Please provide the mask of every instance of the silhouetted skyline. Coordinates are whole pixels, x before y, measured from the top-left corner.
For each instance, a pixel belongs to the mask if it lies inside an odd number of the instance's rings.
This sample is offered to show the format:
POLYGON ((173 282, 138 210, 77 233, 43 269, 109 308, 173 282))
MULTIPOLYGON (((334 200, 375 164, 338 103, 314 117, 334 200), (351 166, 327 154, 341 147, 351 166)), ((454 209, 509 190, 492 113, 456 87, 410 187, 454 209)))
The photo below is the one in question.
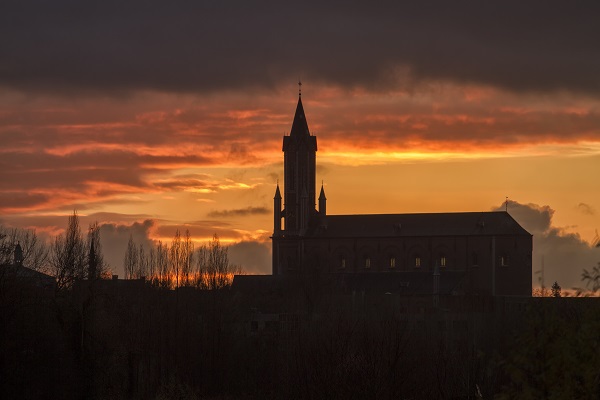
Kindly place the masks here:
POLYGON ((3 166, 0 171, 0 224, 35 228, 47 238, 64 230, 67 215, 77 208, 83 225, 98 220, 106 259, 119 275, 129 233, 140 243, 170 239, 177 228, 189 228, 195 240, 204 242, 216 232, 224 243, 234 244, 230 256, 250 273, 269 273, 272 196, 277 179, 283 179, 280 136, 290 131, 299 77, 303 82, 303 100, 313 132, 319 135, 317 182, 324 181, 333 214, 487 211, 502 207, 506 195, 510 198, 509 212, 535 236, 533 270, 539 269, 541 254, 546 254, 546 278, 568 288, 579 283, 581 269, 595 265, 599 251, 589 246, 600 223, 600 195, 594 175, 600 160, 600 83, 596 73, 599 60, 594 39, 599 35, 594 6, 567 9, 542 3, 462 6, 440 2, 436 6, 387 4, 380 8, 347 2, 338 6, 262 3, 169 5, 155 2, 75 5, 64 1, 49 3, 36 1, 5 4, 0 15, 0 44, 5 62, 0 69, 0 133, 3 166))

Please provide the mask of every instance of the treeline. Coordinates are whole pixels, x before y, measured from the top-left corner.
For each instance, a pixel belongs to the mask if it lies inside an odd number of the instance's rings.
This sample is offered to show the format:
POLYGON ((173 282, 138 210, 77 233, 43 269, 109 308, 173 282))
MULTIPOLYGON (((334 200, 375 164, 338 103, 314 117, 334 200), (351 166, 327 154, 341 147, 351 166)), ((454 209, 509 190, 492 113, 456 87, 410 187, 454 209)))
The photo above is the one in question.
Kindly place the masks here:
POLYGON ((50 243, 46 243, 37 236, 35 230, 0 227, 0 265, 9 265, 13 263, 15 249, 18 243, 22 251, 22 266, 56 277, 57 290, 69 289, 77 279, 92 279, 110 276, 109 267, 104 260, 100 239, 100 230, 97 222, 90 224, 87 235, 82 234, 78 215, 75 211, 68 219, 68 225, 65 233, 55 236, 50 243))
MULTIPOLYGON (((146 279, 154 286, 171 289, 179 287, 194 287, 200 289, 215 289, 230 285, 234 274, 242 273, 241 267, 230 263, 228 256, 228 247, 221 244, 217 234, 213 236, 212 240, 196 249, 188 230, 182 237, 178 229, 170 245, 159 241, 148 249, 142 244, 136 244, 130 235, 123 263, 126 279, 146 279)), ((104 259, 100 237, 100 227, 97 221, 90 224, 86 235, 82 231, 78 215, 76 211, 69 218, 65 232, 54 237, 50 243, 46 243, 37 236, 35 230, 0 227, 0 266, 13 264, 15 247, 18 243, 22 250, 22 266, 50 275, 55 277, 58 291, 70 289, 76 280, 110 279, 112 274, 111 267, 104 259)))
POLYGON ((196 249, 188 229, 182 237, 178 229, 169 245, 159 241, 148 250, 141 244, 136 244, 130 235, 124 259, 125 275, 127 279, 139 279, 144 278, 150 281, 152 285, 166 288, 193 287, 201 289, 216 289, 231 285, 233 275, 241 273, 241 267, 230 263, 228 256, 228 246, 222 246, 217 235, 213 236, 212 240, 196 249))

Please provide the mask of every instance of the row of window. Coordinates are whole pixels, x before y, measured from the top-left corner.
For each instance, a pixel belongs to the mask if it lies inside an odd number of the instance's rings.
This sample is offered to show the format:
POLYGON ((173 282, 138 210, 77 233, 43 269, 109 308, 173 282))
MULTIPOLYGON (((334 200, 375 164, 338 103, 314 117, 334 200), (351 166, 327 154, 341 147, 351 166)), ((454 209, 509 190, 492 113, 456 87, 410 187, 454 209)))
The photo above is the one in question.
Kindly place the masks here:
MULTIPOLYGON (((502 255, 500 258, 500 266, 508 266, 509 259, 508 255, 502 255)), ((415 256, 413 260, 415 268, 420 268, 422 260, 420 256, 415 256)), ((447 266, 447 258, 444 256, 440 256, 439 261, 439 266, 443 268, 447 266)), ((389 268, 391 269, 396 268, 396 257, 389 257, 389 268)), ((364 259, 364 268, 367 269, 371 268, 371 258, 368 257, 364 259)), ((473 262, 472 266, 476 267, 479 265, 478 261, 478 257, 475 252, 473 255, 473 262)), ((346 258, 341 256, 340 264, 340 268, 342 269, 346 268, 346 258)))

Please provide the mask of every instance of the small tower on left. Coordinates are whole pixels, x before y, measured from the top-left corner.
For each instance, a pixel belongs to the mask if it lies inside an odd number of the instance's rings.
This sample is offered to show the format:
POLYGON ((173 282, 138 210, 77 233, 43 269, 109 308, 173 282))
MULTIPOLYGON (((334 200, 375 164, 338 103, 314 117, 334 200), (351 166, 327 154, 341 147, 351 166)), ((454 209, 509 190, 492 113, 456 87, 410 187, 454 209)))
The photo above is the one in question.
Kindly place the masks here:
POLYGON ((22 266, 24 259, 23 251, 21 245, 20 247, 20 243, 17 243, 14 250, 14 257, 13 261, 15 266, 22 266))

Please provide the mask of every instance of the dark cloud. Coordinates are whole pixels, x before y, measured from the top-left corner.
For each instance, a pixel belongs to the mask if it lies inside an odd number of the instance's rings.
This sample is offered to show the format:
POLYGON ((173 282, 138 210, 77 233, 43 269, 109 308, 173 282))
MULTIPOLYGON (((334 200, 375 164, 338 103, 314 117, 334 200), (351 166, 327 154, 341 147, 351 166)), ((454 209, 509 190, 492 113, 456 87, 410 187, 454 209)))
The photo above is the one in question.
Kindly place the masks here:
MULTIPOLYGON (((584 268, 589 269, 597 264, 600 259, 600 248, 594 248, 577 234, 567 232, 562 228, 553 226, 552 221, 554 210, 548 206, 541 206, 534 204, 523 204, 513 201, 509 201, 508 208, 509 213, 526 229, 533 235, 533 269, 534 273, 533 278, 534 285, 540 285, 542 262, 544 266, 544 284, 548 287, 556 280, 564 288, 576 288, 585 287, 581 279, 581 274, 584 268)), ((498 211, 504 210, 504 204, 495 210, 498 211)))
POLYGON ((37 205, 46 203, 49 199, 51 195, 43 194, 37 194, 33 193, 21 192, 8 191, 6 192, 0 192, 0 210, 9 210, 26 209, 37 206, 37 205))
POLYGON ((271 274, 272 270, 271 263, 271 244, 269 243, 252 241, 243 241, 229 246, 228 256, 231 263, 241 266, 243 273, 250 274, 271 274))
POLYGON ((551 91, 563 89, 597 94, 600 89, 600 54, 597 49, 600 26, 597 22, 598 3, 532 2, 407 2, 388 1, 375 5, 360 1, 291 3, 282 1, 233 2, 91 1, 4 1, 0 10, 0 48, 2 52, 0 84, 24 90, 75 91, 126 93, 131 90, 148 89, 183 92, 216 90, 245 87, 273 87, 283 80, 293 80, 300 76, 315 81, 326 81, 341 85, 388 88, 390 83, 406 84, 409 79, 447 79, 452 81, 485 83, 515 90, 551 91))
MULTIPOLYGON (((103 212, 86 215, 78 214, 81 228, 84 235, 91 224, 98 222, 100 229, 100 237, 104 259, 110 266, 112 273, 124 276, 123 261, 130 234, 138 245, 142 244, 145 248, 149 249, 153 242, 150 238, 152 231, 157 229, 159 221, 152 219, 145 215, 135 215, 103 212)), ((36 229, 39 236, 48 243, 52 242, 54 236, 62 232, 66 227, 70 213, 59 215, 4 216, 0 220, 0 224, 22 228, 36 229)))
POLYGON ((582 213, 586 215, 595 215, 595 209, 590 205, 582 202, 578 204, 577 209, 582 213))
POLYGON ((237 230, 229 223, 220 221, 194 221, 184 224, 162 223, 157 227, 156 232, 157 236, 164 238, 173 238, 177 230, 182 234, 188 230, 193 239, 206 238, 210 238, 215 234, 222 238, 231 238, 237 240, 243 240, 243 233, 237 230))
POLYGON ((270 213, 272 211, 266 207, 256 207, 250 206, 245 208, 239 209, 226 210, 212 211, 208 213, 209 217, 221 218, 242 217, 253 215, 265 215, 270 213))
POLYGON ((143 245, 147 250, 153 246, 153 242, 150 238, 151 231, 157 225, 155 220, 147 219, 142 222, 135 222, 130 225, 117 223, 106 223, 100 224, 100 238, 104 254, 104 259, 110 266, 113 273, 124 277, 124 273, 123 262, 130 235, 137 245, 143 245))

